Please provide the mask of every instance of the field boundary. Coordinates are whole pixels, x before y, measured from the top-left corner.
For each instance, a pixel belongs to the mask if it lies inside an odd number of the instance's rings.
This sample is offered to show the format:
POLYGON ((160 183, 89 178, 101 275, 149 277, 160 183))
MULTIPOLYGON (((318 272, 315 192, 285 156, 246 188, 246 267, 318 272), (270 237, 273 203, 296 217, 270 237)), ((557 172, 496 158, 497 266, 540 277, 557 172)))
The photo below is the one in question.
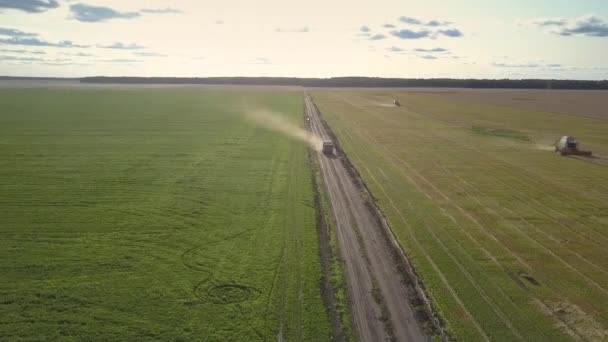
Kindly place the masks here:
POLYGON ((414 267, 398 242, 384 214, 378 205, 376 200, 345 152, 341 147, 339 140, 325 120, 322 117, 322 113, 314 101, 312 103, 318 114, 320 120, 326 131, 334 143, 335 148, 341 162, 345 167, 350 176, 364 196, 364 203, 377 222, 382 228, 382 235, 386 240, 391 248, 391 253, 399 268, 401 280, 409 291, 409 300, 414 309, 416 318, 424 329, 432 336, 436 336, 445 341, 450 340, 450 333, 446 330, 444 321, 438 314, 425 292, 425 288, 418 275, 414 267))

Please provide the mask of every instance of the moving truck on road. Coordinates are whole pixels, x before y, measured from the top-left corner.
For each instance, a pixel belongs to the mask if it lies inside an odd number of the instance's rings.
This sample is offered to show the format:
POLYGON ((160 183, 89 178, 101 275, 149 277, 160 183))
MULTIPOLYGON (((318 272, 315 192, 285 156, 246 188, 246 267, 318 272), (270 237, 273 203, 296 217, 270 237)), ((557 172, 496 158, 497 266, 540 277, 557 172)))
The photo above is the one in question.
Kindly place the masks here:
POLYGON ((327 141, 325 142, 323 142, 322 151, 325 155, 333 155, 334 153, 334 146, 333 142, 327 141))

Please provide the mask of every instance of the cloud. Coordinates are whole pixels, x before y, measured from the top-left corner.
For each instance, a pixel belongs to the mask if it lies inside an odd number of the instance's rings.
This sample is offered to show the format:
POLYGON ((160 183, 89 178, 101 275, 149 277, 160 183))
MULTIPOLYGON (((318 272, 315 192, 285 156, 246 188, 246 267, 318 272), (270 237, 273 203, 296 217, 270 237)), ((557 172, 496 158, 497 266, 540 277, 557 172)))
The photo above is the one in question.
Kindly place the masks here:
POLYGON ((134 43, 128 44, 127 44, 119 42, 115 42, 115 43, 108 45, 97 45, 98 48, 110 49, 129 50, 138 50, 145 49, 147 48, 134 43))
POLYGON ((166 57, 169 55, 157 53, 151 52, 135 52, 132 54, 144 57, 166 57))
POLYGON ((418 25, 422 25, 422 23, 420 20, 410 17, 403 16, 398 19, 398 20, 402 22, 407 24, 418 25))
POLYGON ((140 11, 141 13, 158 14, 175 14, 184 13, 180 10, 169 7, 165 7, 167 8, 149 9, 141 9, 140 11))
POLYGON ((386 39, 387 37, 386 35, 382 34, 374 34, 369 37, 369 40, 373 40, 373 41, 386 39))
POLYGON ((431 60, 437 59, 437 57, 432 55, 421 55, 417 57, 424 59, 431 60))
POLYGON ((133 63, 142 62, 142 60, 133 59, 117 58, 115 59, 101 59, 95 60, 99 62, 112 63, 133 63))
POLYGON ((91 63, 71 62, 44 62, 40 63, 40 64, 48 66, 88 66, 92 65, 91 63))
POLYGON ((551 64, 529 63, 498 63, 494 62, 496 63, 491 63, 492 66, 500 68, 554 68, 563 67, 563 65, 559 64, 551 64))
POLYGON ((10 38, 0 39, 1 44, 13 45, 34 46, 44 46, 66 48, 86 48, 90 46, 84 45, 75 44, 68 40, 57 42, 50 42, 36 38, 18 37, 12 37, 10 38))
POLYGON ((72 56, 79 57, 94 57, 95 55, 87 53, 80 52, 76 53, 71 53, 63 52, 62 55, 72 56))
POLYGON ((427 21, 426 22, 412 17, 402 16, 398 19, 398 20, 403 23, 413 25, 419 25, 432 27, 445 26, 451 24, 450 22, 444 21, 433 20, 427 21))
POLYGON ((444 30, 439 30, 439 34, 442 34, 448 37, 462 37, 463 35, 463 34, 460 30, 456 29, 448 29, 444 30))
POLYGON ((4 55, 0 55, 0 61, 27 61, 31 62, 32 61, 44 61, 44 59, 35 57, 21 57, 4 55))
POLYGON ((27 50, 18 50, 4 49, 0 49, 0 52, 10 53, 23 54, 34 54, 39 55, 46 54, 46 52, 39 50, 33 50, 35 51, 27 50))
POLYGON ((400 30, 394 30, 390 32, 390 34, 401 39, 417 39, 429 37, 431 34, 431 32, 426 30, 417 31, 413 31, 408 29, 402 29, 400 30))
POLYGON ((448 51, 447 49, 441 48, 437 47, 439 48, 427 49, 420 48, 414 49, 415 52, 432 53, 447 53, 448 51))
POLYGON ((568 22, 567 20, 563 18, 559 18, 545 19, 540 18, 538 19, 534 19, 530 21, 530 24, 534 24, 533 25, 545 27, 550 26, 562 26, 567 24, 568 22))
POLYGON ((432 20, 426 23, 428 24, 425 25, 433 27, 444 26, 451 24, 451 22, 443 21, 432 20))
POLYGON ((60 58, 52 59, 46 59, 38 57, 20 57, 14 56, 0 55, 0 62, 4 61, 15 62, 29 63, 34 62, 42 62, 39 64, 56 63, 63 63, 71 61, 71 59, 60 58))
POLYGON ((272 64, 272 63, 270 59, 265 57, 258 57, 248 61, 249 64, 263 64, 267 65, 268 64, 272 64))
MULTIPOLYGON (((459 30, 455 28, 438 29, 439 27, 443 27, 452 24, 452 22, 436 20, 425 21, 412 17, 402 16, 397 19, 401 22, 410 25, 423 26, 429 28, 429 29, 424 28, 420 30, 406 29, 394 30, 390 31, 390 34, 401 39, 415 39, 430 38, 434 39, 441 35, 449 37, 462 37, 463 33, 459 30)), ((394 28, 395 26, 390 24, 386 24, 382 27, 389 28, 394 28)))
POLYGON ((33 37, 38 35, 34 33, 25 32, 17 29, 7 28, 0 27, 0 35, 12 37, 33 37))
POLYGON ((396 26, 392 24, 385 24, 383 25, 382 26, 382 27, 387 28, 396 28, 396 26))
POLYGON ((549 32, 561 36, 568 36, 579 35, 593 37, 608 37, 608 22, 593 15, 587 15, 571 19, 559 18, 539 18, 530 20, 529 23, 535 26, 546 28, 549 28, 549 32))
POLYGON ((108 7, 98 6, 94 6, 81 3, 70 5, 70 11, 72 12, 74 19, 78 20, 78 21, 91 23, 92 22, 102 22, 113 19, 127 19, 136 18, 142 15, 138 12, 120 12, 108 7))
POLYGON ((360 27, 359 31, 362 32, 367 33, 371 31, 371 30, 368 26, 364 25, 360 27))
POLYGON ((406 51, 398 47, 394 46, 387 48, 387 51, 394 52, 403 52, 406 51))
POLYGON ((215 23, 215 24, 220 25, 224 24, 224 21, 220 20, 216 20, 215 23))
POLYGON ((58 1, 54 0, 0 0, 0 9, 4 8, 8 9, 12 9, 19 10, 30 13, 38 13, 42 12, 59 7, 58 1))
POLYGON ((276 32, 283 33, 291 32, 292 33, 306 33, 310 32, 310 31, 309 27, 305 26, 305 27, 293 29, 285 29, 279 28, 275 29, 276 32))

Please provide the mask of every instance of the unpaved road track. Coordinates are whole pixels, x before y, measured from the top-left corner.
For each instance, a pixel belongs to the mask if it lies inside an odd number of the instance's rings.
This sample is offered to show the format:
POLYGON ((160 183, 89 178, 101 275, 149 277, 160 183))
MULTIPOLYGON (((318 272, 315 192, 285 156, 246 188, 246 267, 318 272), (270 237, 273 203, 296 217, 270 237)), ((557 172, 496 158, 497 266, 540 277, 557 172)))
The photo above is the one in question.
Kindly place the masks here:
MULTIPOLYGON (((389 339, 400 341, 424 341, 428 340, 415 317, 410 303, 406 286, 402 283, 397 264, 391 252, 391 247, 382 232, 383 227, 378 223, 370 209, 366 204, 362 191, 351 177, 346 167, 339 158, 331 158, 319 153, 318 158, 320 167, 328 192, 336 224, 336 234, 341 256, 343 260, 353 319, 356 332, 360 341, 381 341, 389 339)), ((305 95, 306 113, 310 118, 311 129, 326 141, 330 140, 310 97, 305 95)))

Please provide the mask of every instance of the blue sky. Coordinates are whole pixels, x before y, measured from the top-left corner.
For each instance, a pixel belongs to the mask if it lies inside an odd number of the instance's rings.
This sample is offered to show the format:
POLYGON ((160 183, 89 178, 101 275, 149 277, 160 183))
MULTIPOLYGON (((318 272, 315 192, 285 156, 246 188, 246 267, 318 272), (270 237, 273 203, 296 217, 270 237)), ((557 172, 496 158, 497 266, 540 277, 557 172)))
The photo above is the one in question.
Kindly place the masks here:
POLYGON ((608 79, 608 1, 598 0, 509 1, 403 0, 309 0, 301 3, 277 0, 239 1, 232 0, 214 1, 186 0, 0 0, 0 75, 77 77, 95 75, 168 76, 285 76, 318 77, 345 76, 490 78, 545 78, 608 79))

